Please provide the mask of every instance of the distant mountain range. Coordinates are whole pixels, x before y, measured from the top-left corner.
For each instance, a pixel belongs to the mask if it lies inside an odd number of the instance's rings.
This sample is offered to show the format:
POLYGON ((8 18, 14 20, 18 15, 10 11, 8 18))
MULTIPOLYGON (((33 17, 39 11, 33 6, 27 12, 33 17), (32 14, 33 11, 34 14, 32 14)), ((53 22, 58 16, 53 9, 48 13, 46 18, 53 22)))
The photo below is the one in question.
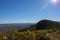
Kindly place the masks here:
POLYGON ((35 23, 18 23, 6 24, 0 24, 0 33, 1 31, 7 33, 13 29, 17 29, 19 31, 24 31, 28 29, 29 30, 33 30, 38 29, 36 30, 47 29, 60 29, 60 23, 56 21, 48 20, 40 20, 39 22, 35 23))
POLYGON ((0 24, 0 32, 4 32, 7 33, 12 30, 14 29, 19 30, 23 30, 30 27, 32 25, 34 25, 34 23, 13 23, 11 24, 0 24))

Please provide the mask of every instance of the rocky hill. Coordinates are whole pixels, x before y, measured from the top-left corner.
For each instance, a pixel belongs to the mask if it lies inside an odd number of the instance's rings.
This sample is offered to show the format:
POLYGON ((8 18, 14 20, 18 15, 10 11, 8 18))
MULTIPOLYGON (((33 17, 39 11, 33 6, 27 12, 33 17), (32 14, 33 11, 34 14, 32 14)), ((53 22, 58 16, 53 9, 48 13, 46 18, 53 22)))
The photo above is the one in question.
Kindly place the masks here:
POLYGON ((48 20, 42 20, 40 21, 31 27, 30 29, 36 28, 37 29, 60 29, 60 23, 56 21, 48 20))

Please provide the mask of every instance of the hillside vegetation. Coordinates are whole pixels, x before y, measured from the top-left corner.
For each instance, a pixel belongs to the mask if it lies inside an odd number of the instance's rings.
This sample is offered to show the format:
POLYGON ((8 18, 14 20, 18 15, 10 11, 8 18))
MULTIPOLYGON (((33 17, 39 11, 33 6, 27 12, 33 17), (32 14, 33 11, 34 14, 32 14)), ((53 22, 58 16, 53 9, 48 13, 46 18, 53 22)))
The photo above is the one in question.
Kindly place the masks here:
POLYGON ((10 31, 9 33, 5 34, 4 32, 0 32, 0 40, 60 40, 60 29, 59 31, 60 27, 59 23, 60 25, 60 23, 53 21, 47 20, 44 20, 40 21, 36 24, 32 26, 29 28, 28 28, 24 31, 20 31, 15 29, 10 31))
POLYGON ((7 35, 1 32, 0 35, 0 40, 60 40, 60 31, 55 30, 51 29, 47 30, 35 30, 33 31, 27 30, 23 32, 18 32, 18 30, 13 30, 9 33, 7 35))

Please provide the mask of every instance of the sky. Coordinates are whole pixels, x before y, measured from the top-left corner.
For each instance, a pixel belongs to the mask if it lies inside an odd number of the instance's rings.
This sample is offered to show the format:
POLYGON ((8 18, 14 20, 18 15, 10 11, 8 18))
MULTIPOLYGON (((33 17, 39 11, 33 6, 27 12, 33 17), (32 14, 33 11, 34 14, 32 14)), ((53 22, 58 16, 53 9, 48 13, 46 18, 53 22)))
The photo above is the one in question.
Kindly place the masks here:
POLYGON ((60 21, 60 0, 52 0, 54 1, 48 0, 0 0, 0 23, 35 23, 41 20, 46 19, 58 21, 60 21))

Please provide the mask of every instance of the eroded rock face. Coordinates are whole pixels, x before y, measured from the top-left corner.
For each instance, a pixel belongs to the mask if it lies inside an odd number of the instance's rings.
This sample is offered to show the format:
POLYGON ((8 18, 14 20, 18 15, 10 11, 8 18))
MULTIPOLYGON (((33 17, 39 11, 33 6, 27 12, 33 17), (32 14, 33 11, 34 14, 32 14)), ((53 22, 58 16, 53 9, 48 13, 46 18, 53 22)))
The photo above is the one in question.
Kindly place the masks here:
POLYGON ((39 29, 44 29, 55 28, 59 27, 59 25, 60 23, 54 21, 46 20, 42 20, 40 21, 36 24, 36 28, 39 29))

